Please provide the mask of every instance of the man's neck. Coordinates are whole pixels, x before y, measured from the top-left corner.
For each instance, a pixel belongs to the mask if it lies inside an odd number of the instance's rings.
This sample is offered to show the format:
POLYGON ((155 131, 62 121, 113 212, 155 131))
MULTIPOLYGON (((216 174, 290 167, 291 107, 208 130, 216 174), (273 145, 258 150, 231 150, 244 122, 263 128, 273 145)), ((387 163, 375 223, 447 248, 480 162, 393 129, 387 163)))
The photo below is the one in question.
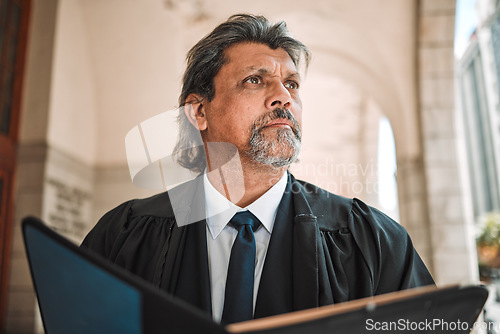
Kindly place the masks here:
POLYGON ((245 207, 252 203, 260 197, 276 184, 286 171, 288 167, 282 167, 278 168, 267 165, 252 163, 245 163, 243 162, 239 171, 222 169, 219 173, 208 173, 208 179, 215 189, 223 195, 229 200, 240 207, 245 207))

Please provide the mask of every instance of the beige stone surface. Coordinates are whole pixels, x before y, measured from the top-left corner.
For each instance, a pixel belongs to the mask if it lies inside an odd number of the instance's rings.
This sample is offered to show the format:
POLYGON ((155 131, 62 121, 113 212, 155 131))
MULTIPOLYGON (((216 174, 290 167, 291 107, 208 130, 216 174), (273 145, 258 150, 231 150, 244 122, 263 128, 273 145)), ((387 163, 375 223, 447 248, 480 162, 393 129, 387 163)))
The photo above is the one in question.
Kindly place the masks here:
POLYGON ((475 263, 471 261, 466 261, 463 259, 469 259, 469 252, 464 252, 453 251, 449 252, 434 253, 435 263, 439 268, 433 276, 438 284, 446 284, 450 282, 467 284, 477 282, 477 278, 471 275, 466 275, 463 273, 470 273, 474 268, 475 263))
POLYGON ((443 136, 449 138, 455 138, 456 127, 455 122, 455 113, 453 109, 438 108, 434 107, 435 108, 422 108, 422 112, 423 118, 422 122, 423 130, 423 135, 427 138, 435 138, 443 136))
POLYGON ((59 2, 58 0, 49 0, 42 2, 35 2, 32 7, 31 12, 31 20, 28 45, 26 59, 26 65, 24 91, 22 102, 20 133, 20 140, 26 142, 37 142, 46 138, 49 117, 48 113, 50 102, 50 83, 52 76, 52 63, 54 40, 54 36, 56 28, 56 13, 59 2))
POLYGON ((418 63, 420 72, 422 76, 429 77, 431 76, 436 77, 449 77, 449 74, 454 72, 454 56, 452 48, 432 47, 423 47, 419 49, 419 61, 418 63))
POLYGON ((421 18, 419 36, 419 42, 425 45, 451 47, 453 43, 455 15, 454 10, 450 9, 445 12, 430 13, 424 12, 421 18))
POLYGON ((447 77, 443 78, 422 77, 420 81, 420 85, 421 99, 422 107, 426 109, 431 108, 436 108, 448 110, 454 109, 454 86, 453 77, 451 74, 447 77))
POLYGON ((96 125, 98 121, 97 98, 98 91, 95 86, 94 71, 88 45, 87 24, 82 15, 82 6, 84 2, 77 0, 65 0, 59 2, 57 17, 57 28, 55 34, 54 52, 52 62, 52 77, 50 83, 50 94, 49 115, 47 135, 47 142, 52 146, 83 161, 87 165, 94 164, 97 146, 96 125))
POLYGON ((439 14, 444 12, 448 14, 451 12, 455 12, 456 0, 421 0, 420 3, 420 10, 422 13, 429 14, 439 14))
MULTIPOLYGON (((430 244, 432 250, 434 277, 439 284, 462 282, 470 282, 478 279, 474 242, 471 226, 472 222, 463 204, 465 195, 461 177, 462 172, 457 153, 457 136, 454 107, 454 83, 452 67, 454 16, 454 8, 444 9, 430 8, 429 2, 424 2, 420 13, 419 60, 420 85, 421 120, 423 125, 422 136, 424 150, 425 186, 429 223, 428 227, 431 233, 430 244), (435 56, 435 64, 429 59, 435 56)), ((435 6, 448 6, 447 1, 436 1, 435 6)))
MULTIPOLYGON (((457 159, 455 149, 455 138, 453 137, 442 136, 438 137, 431 139, 430 137, 427 141, 427 144, 425 152, 425 158, 427 163, 436 166, 440 166, 444 167, 448 166, 453 163, 457 159)), ((443 183, 445 183, 449 180, 444 180, 443 183)))

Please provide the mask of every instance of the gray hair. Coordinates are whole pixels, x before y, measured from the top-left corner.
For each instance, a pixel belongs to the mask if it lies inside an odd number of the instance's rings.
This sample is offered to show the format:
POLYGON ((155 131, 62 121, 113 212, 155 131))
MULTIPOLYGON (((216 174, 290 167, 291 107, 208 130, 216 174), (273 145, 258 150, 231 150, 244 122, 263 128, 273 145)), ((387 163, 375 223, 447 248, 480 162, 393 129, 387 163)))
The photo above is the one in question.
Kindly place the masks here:
MULTIPOLYGON (((282 48, 288 53, 295 66, 299 66, 303 54, 307 69, 310 58, 310 53, 306 46, 299 41, 291 37, 284 21, 273 24, 264 17, 246 14, 238 14, 233 16, 218 26, 191 48, 187 55, 187 66, 183 78, 183 85, 179 100, 179 106, 202 101, 185 101, 190 94, 196 94, 209 101, 213 99, 215 95, 214 78, 227 60, 223 52, 231 46, 238 43, 251 42, 267 45, 272 49, 282 48)), ((194 172, 202 172, 206 165, 205 148, 194 145, 193 138, 199 138, 198 130, 191 124, 181 108, 178 119, 179 125, 179 137, 174 151, 174 155, 180 165, 194 172)))

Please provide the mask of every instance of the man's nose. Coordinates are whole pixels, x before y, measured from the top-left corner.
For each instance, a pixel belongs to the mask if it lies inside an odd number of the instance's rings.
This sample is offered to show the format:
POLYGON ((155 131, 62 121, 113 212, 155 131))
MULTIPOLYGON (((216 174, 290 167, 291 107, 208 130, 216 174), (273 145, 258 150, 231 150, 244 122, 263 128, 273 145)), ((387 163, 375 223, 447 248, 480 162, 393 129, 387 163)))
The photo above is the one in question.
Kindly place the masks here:
POLYGON ((275 82, 271 85, 269 94, 266 101, 266 108, 271 109, 279 107, 283 107, 289 109, 292 102, 291 94, 281 81, 279 82, 275 82))

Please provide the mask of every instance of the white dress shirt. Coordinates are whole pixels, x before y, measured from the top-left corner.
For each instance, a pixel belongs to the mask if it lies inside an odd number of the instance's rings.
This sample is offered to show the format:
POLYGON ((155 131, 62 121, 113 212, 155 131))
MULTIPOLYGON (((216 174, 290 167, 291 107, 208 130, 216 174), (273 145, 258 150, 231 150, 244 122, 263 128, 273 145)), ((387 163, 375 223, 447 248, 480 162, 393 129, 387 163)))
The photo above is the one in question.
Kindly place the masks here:
POLYGON ((207 242, 211 288, 213 320, 220 322, 223 310, 226 279, 231 249, 238 231, 228 224, 231 219, 237 212, 248 210, 259 219, 262 225, 255 233, 256 251, 256 260, 254 286, 253 306, 255 310, 256 299, 264 262, 279 204, 283 196, 287 181, 287 173, 285 172, 278 182, 263 195, 245 208, 241 208, 231 202, 213 187, 205 173, 204 178, 205 200, 206 204, 207 242))

